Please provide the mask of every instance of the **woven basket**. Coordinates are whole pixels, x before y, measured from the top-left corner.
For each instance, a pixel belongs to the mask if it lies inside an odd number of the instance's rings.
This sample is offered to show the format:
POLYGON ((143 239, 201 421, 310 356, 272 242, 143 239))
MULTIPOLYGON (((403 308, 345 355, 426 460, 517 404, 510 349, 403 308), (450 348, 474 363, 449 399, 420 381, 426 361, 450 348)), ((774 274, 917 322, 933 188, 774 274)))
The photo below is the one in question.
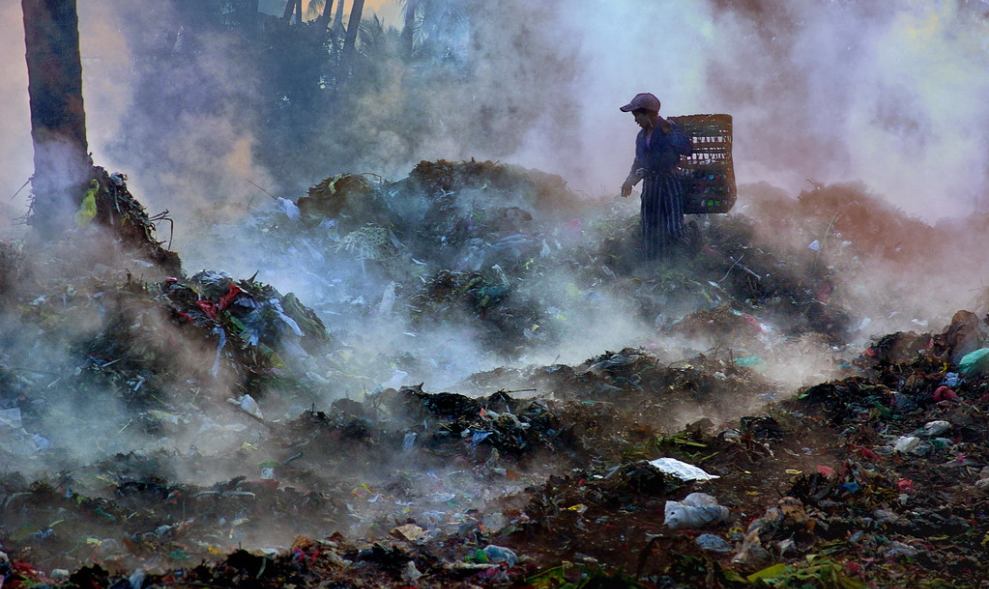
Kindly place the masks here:
POLYGON ((732 116, 725 114, 699 114, 669 117, 687 135, 692 139, 693 155, 681 158, 677 174, 683 183, 684 195, 684 214, 726 213, 734 206, 737 196, 732 157, 732 116))

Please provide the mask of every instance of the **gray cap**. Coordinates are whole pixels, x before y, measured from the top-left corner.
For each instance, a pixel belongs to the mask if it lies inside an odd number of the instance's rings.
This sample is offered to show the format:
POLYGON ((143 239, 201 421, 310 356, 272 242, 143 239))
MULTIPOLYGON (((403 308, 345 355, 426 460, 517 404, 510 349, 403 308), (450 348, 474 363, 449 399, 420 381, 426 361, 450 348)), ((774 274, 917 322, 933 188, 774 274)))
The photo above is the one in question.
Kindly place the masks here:
POLYGON ((661 102, 657 97, 650 93, 640 93, 633 98, 630 103, 619 108, 623 112, 629 112, 640 109, 649 110, 659 112, 661 106, 661 102))

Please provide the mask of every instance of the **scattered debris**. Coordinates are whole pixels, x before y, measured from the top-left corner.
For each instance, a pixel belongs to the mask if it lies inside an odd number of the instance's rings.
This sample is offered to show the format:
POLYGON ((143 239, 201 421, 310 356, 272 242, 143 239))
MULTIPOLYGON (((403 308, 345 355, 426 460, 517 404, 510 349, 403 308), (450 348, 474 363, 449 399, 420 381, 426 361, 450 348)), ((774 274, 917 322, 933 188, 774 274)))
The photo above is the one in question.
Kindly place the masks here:
MULTIPOLYGON (((954 313, 940 332, 914 316, 897 332, 867 336, 842 264, 861 264, 848 250, 880 248, 870 236, 882 219, 837 218, 827 234, 800 234, 793 247, 761 238, 745 216, 705 219, 678 265, 643 267, 634 257, 635 211, 613 203, 580 203, 557 177, 494 162, 421 162, 408 178, 395 184, 347 174, 327 178, 292 208, 281 202, 258 226, 304 271, 309 261, 337 256, 361 268, 326 291, 287 295, 261 282, 206 269, 190 277, 158 260, 153 279, 111 267, 81 266, 52 278, 13 244, 0 247, 4 349, 0 356, 0 455, 7 471, 0 485, 0 570, 4 587, 296 586, 741 587, 751 586, 893 587, 921 577, 931 586, 978 586, 987 575, 983 545, 989 529, 982 514, 989 478, 989 380, 985 308, 954 313), (636 340, 573 362, 536 362, 585 327, 581 320, 607 305, 645 327, 636 340), (431 378, 445 368, 425 355, 433 329, 442 324, 505 361, 497 368, 471 371, 439 391, 431 378), (368 326, 408 343, 401 354, 358 345, 368 326), (798 357, 824 357, 816 371, 796 375, 798 357)), ((152 224, 127 197, 123 177, 97 180, 93 222, 132 222, 144 241, 152 224)), ((790 205, 819 222, 856 192, 851 187, 818 187, 790 205)), ((782 222, 768 207, 765 222, 782 222)))

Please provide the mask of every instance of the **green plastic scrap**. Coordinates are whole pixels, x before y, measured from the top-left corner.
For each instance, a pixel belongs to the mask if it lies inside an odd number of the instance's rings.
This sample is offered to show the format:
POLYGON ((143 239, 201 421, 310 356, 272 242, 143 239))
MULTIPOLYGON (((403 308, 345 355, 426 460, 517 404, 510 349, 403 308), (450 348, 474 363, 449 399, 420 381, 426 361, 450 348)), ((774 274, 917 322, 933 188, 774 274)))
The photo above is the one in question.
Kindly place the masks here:
POLYGON ((76 225, 81 227, 89 223, 96 215, 97 210, 96 203, 96 194, 99 188, 99 183, 95 179, 90 182, 90 188, 86 191, 81 203, 80 207, 75 216, 76 225))
POLYGON ((965 355, 959 362, 959 373, 963 375, 970 375, 989 371, 989 348, 981 348, 965 355))
POLYGON ((737 366, 751 368, 758 371, 766 368, 767 363, 763 358, 756 356, 748 356, 750 357, 736 358, 734 361, 737 366))

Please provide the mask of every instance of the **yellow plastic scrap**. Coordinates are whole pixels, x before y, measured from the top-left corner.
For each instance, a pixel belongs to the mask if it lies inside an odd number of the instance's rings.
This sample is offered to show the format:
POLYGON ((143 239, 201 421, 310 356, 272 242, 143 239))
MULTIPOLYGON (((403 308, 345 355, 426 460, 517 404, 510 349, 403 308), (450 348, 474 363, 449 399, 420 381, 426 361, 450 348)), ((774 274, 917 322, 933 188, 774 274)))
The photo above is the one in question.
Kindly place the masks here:
POLYGON ((90 184, 90 188, 85 193, 81 203, 80 207, 75 216, 75 222, 78 227, 82 227, 90 222, 96 215, 97 210, 96 205, 96 195, 99 189, 99 184, 97 180, 93 179, 90 184))

